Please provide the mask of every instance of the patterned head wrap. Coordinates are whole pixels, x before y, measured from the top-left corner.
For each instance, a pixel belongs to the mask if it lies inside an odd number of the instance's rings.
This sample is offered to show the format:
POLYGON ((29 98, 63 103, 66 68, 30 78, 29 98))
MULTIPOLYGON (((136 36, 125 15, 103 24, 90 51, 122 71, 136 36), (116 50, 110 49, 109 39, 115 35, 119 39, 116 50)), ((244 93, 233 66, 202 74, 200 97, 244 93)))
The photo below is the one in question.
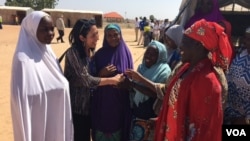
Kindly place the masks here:
POLYGON ((212 63, 216 66, 220 67, 225 71, 227 70, 232 56, 232 49, 230 45, 230 43, 227 36, 224 31, 224 28, 215 22, 209 22, 204 19, 203 19, 194 23, 192 26, 185 30, 184 34, 189 37, 197 41, 201 42, 204 47, 211 53, 211 57, 212 63))

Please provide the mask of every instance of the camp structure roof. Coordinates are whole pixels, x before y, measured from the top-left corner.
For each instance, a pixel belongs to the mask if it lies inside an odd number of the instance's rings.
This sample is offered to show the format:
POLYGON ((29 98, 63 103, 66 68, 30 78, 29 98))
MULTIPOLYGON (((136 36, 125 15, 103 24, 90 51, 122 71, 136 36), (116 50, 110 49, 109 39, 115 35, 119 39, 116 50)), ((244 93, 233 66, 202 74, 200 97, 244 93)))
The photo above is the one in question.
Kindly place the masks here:
POLYGON ((0 15, 1 15, 3 19, 3 23, 6 24, 20 24, 25 16, 32 12, 33 11, 35 11, 30 7, 24 7, 8 6, 0 6, 0 15))
POLYGON ((32 11, 34 10, 30 7, 23 7, 9 6, 0 6, 0 9, 8 10, 12 10, 25 11, 32 11))
POLYGON ((54 22, 56 21, 56 19, 62 15, 63 15, 63 19, 66 24, 66 27, 73 27, 74 23, 79 19, 95 19, 98 28, 103 26, 103 12, 101 11, 90 11, 80 10, 62 9, 53 9, 45 8, 41 10, 50 14, 54 22))
POLYGON ((250 19, 249 21, 250 15, 250 0, 219 0, 220 10, 225 18, 231 23, 232 27, 232 35, 237 37, 240 36, 244 35, 245 29, 250 26, 250 19))
POLYGON ((122 17, 119 13, 115 12, 108 12, 110 13, 105 13, 104 16, 104 18, 118 18, 123 19, 123 15, 122 17))
POLYGON ((235 12, 242 13, 246 12, 250 13, 250 9, 242 6, 238 4, 231 4, 220 8, 220 11, 231 12, 235 12))
POLYGON ((219 3, 220 7, 224 7, 230 5, 236 5, 244 7, 248 9, 250 9, 250 0, 219 0, 219 3))
POLYGON ((101 11, 92 11, 82 10, 78 10, 64 9, 54 9, 44 8, 43 11, 52 12, 60 12, 75 13, 82 13, 97 14, 103 14, 103 12, 101 11))
POLYGON ((247 13, 249 14, 250 12, 250 1, 248 0, 249 1, 241 0, 220 0, 219 3, 220 1, 219 5, 220 3, 220 10, 224 12, 240 13, 242 14, 247 13))
POLYGON ((108 22, 123 22, 124 20, 123 15, 122 17, 119 13, 115 12, 108 12, 110 13, 105 13, 104 15, 104 19, 108 22))

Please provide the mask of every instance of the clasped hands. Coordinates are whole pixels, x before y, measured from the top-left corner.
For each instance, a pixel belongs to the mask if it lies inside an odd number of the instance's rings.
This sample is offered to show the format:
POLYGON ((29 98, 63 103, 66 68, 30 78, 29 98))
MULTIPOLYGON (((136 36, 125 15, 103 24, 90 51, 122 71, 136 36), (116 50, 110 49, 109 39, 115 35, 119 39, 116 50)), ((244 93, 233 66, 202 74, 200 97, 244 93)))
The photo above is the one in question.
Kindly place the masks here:
POLYGON ((142 75, 136 71, 132 70, 134 69, 129 69, 125 71, 125 74, 122 73, 118 74, 117 75, 117 70, 116 66, 112 65, 114 64, 110 64, 108 65, 102 69, 99 73, 99 77, 113 77, 116 82, 115 81, 115 86, 119 87, 120 88, 128 88, 132 85, 132 81, 140 82, 142 78, 142 75))

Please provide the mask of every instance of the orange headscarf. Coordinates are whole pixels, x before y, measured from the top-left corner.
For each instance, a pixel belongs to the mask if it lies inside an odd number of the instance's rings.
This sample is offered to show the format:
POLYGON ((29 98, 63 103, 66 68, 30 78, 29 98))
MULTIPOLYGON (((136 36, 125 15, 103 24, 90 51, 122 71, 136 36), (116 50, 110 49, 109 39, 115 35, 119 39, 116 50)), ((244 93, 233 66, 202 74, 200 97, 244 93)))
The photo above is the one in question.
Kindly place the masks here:
POLYGON ((213 64, 220 67, 225 71, 228 69, 229 65, 232 55, 232 49, 229 41, 227 36, 224 31, 224 28, 215 22, 209 22, 203 19, 194 23, 192 26, 185 30, 184 34, 191 38, 196 40, 202 43, 205 48, 211 52, 211 59, 213 64))

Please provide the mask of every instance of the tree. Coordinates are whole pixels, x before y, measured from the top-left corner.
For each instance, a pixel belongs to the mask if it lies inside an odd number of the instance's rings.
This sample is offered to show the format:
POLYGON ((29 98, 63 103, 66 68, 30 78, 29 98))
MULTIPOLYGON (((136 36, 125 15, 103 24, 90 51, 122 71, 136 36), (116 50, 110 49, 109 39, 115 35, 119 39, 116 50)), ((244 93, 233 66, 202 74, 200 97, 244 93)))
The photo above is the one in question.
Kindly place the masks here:
POLYGON ((45 8, 55 8, 55 7, 58 3, 59 0, 6 0, 5 5, 8 6, 15 6, 26 7, 30 7, 34 9, 35 10, 41 10, 45 8))

